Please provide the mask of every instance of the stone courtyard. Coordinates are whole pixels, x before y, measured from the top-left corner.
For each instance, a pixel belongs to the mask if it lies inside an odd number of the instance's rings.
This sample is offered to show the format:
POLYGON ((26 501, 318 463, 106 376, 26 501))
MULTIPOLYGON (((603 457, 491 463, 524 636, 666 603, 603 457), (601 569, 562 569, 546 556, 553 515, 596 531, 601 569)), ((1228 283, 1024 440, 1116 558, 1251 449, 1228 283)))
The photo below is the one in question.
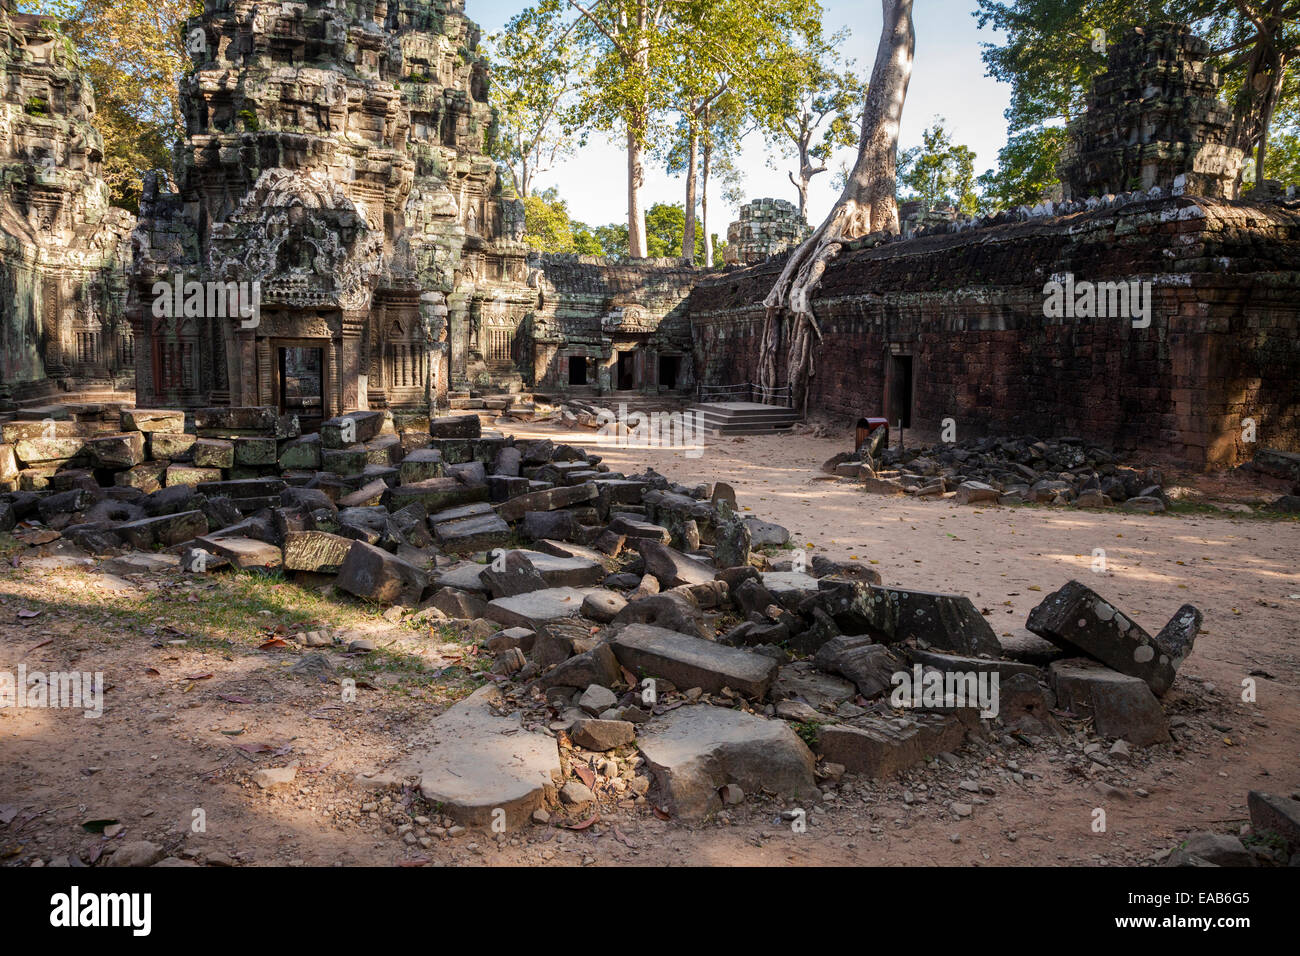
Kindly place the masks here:
POLYGON ((523 864, 1002 864, 1291 866, 1300 862, 1300 653, 1299 201, 1286 189, 1232 198, 1243 155, 1229 144, 1205 43, 1176 26, 1133 31, 1095 83, 1060 169, 1065 198, 977 219, 906 209, 899 235, 870 234, 847 244, 814 297, 826 344, 803 407, 756 388, 764 293, 807 230, 791 203, 751 201, 730 229, 726 268, 708 273, 684 261, 538 254, 524 243, 524 208, 486 152, 489 72, 461 0, 253 5, 215 0, 189 22, 193 65, 178 91, 186 126, 173 169, 147 175, 138 219, 107 204, 92 96, 69 49, 0 0, 0 156, 6 171, 0 206, 0 403, 0 864, 39 867, 523 864), (1144 312, 1102 324, 1046 309, 1043 285, 1074 275, 1146 292, 1144 312), (47 704, 66 690, 46 674, 96 672, 98 719, 47 704))

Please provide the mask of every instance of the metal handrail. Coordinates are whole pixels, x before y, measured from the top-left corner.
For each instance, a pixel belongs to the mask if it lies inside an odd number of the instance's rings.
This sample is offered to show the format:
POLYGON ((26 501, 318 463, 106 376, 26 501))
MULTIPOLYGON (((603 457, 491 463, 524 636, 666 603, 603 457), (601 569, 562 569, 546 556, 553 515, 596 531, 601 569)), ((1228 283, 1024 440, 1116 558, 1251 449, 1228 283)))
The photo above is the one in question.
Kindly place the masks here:
POLYGON ((786 407, 792 407, 792 391, 790 385, 770 387, 755 383, 740 383, 732 385, 709 385, 701 384, 697 386, 697 400, 702 403, 746 400, 762 404, 786 407))

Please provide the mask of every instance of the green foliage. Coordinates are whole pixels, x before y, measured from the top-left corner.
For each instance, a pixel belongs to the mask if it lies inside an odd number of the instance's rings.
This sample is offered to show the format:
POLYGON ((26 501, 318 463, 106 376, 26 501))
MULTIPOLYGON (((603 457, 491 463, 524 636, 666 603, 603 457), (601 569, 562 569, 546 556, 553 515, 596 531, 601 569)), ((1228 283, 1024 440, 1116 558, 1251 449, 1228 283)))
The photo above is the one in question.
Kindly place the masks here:
POLYGON ((954 145, 942 117, 922 133, 922 145, 902 151, 898 161, 898 178, 900 185, 909 190, 904 199, 920 199, 929 207, 945 205, 953 206, 962 214, 973 215, 977 212, 979 201, 974 189, 974 151, 963 145, 954 145))
POLYGON ((1056 165, 1065 142, 1066 132, 1062 127, 1056 126, 1029 130, 1011 138, 999 152, 997 171, 989 170, 978 178, 981 195, 981 211, 986 212, 1023 205, 1035 205, 1059 189, 1056 165))
MULTIPOLYGON (((1293 9, 1283 11, 1280 4, 1269 8, 1271 15, 1237 0, 977 0, 976 22, 1005 36, 1002 44, 984 43, 982 55, 990 75, 1011 85, 1007 146, 1000 152, 998 169, 980 177, 986 193, 1001 205, 1037 201, 1055 183, 1054 166, 1065 137, 1060 128, 1082 112, 1090 80, 1105 68, 1107 49, 1134 26, 1163 22, 1183 23, 1210 42, 1222 83, 1221 97, 1232 105, 1244 149, 1251 149, 1266 124, 1270 127, 1265 140, 1286 152, 1287 135, 1297 129, 1291 115, 1300 99, 1300 87, 1291 70, 1283 70, 1273 120, 1269 125, 1264 93, 1272 88, 1275 76, 1269 64, 1270 51, 1276 52, 1288 66, 1300 51, 1300 26, 1293 9)), ((1278 164, 1285 169, 1288 160, 1284 155, 1278 164)))
POLYGON ((584 49, 574 43, 573 33, 564 20, 567 5, 557 0, 544 0, 535 7, 528 8, 511 19, 501 32, 489 38, 492 78, 490 98, 498 117, 497 133, 488 144, 491 155, 508 168, 518 196, 528 198, 534 179, 584 142, 576 114, 578 88, 584 84, 589 65, 584 49))

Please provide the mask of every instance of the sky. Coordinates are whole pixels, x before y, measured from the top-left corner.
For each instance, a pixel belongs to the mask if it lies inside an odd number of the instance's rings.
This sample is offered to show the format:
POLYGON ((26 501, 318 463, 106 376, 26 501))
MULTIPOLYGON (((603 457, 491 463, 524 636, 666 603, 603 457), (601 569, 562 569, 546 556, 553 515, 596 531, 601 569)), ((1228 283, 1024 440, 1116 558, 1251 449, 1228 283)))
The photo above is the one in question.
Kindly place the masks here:
MULTIPOLYGON (((986 76, 979 44, 999 41, 999 34, 979 29, 973 16, 976 0, 917 0, 914 7, 916 52, 900 133, 900 150, 919 143, 922 131, 943 116, 955 143, 968 146, 976 153, 975 170, 977 175, 996 165, 997 152, 1005 142, 1005 113, 1011 88, 986 76)), ((566 201, 572 218, 594 225, 626 221, 626 153, 597 133, 585 148, 538 178, 537 190, 555 186, 566 201)), ((822 0, 828 34, 844 26, 851 31, 844 54, 855 59, 860 74, 869 75, 882 21, 879 0, 822 0)), ((797 192, 786 176, 794 161, 777 155, 777 169, 768 167, 770 151, 756 133, 746 147, 739 164, 745 173, 745 198, 777 197, 797 203, 797 192)), ((498 31, 509 18, 529 4, 524 0, 466 0, 466 14, 482 27, 485 35, 498 31)), ((808 219, 819 223, 837 197, 831 179, 842 158, 851 164, 854 152, 848 149, 833 159, 828 172, 814 177, 810 189, 808 219)), ((645 206, 658 202, 682 203, 685 185, 682 176, 669 176, 661 166, 647 165, 645 206)), ((727 223, 737 218, 737 209, 727 206, 719 196, 710 196, 710 232, 725 238, 727 223)))

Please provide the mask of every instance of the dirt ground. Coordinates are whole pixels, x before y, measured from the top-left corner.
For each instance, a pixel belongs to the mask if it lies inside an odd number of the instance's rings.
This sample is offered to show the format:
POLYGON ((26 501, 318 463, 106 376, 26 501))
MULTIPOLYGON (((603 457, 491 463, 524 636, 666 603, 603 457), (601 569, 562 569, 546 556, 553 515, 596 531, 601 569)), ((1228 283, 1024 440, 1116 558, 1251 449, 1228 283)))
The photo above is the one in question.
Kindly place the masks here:
MULTIPOLYGON (((435 813, 408 792, 382 795, 359 786, 355 776, 390 766, 431 718, 485 679, 486 663, 469 640, 392 623, 371 609, 300 584, 248 575, 191 576, 80 564, 56 546, 0 567, 0 669, 103 671, 107 690, 101 719, 57 709, 0 709, 0 865, 94 864, 111 845, 151 839, 171 855, 213 865, 823 864, 1080 865, 1152 864, 1192 829, 1236 832, 1246 819, 1246 793, 1253 788, 1291 795, 1300 780, 1300 522, 1196 506, 1153 516, 1032 506, 979 508, 943 501, 869 496, 847 481, 824 478, 817 466, 850 442, 805 434, 709 440, 700 451, 597 447, 590 431, 511 423, 518 437, 545 435, 584 446, 628 474, 649 465, 682 484, 726 480, 750 512, 790 528, 799 547, 840 560, 870 562, 888 584, 968 594, 1008 645, 1036 641, 1022 626, 1031 607, 1070 578, 1080 578, 1154 632, 1185 601, 1204 611, 1204 627, 1165 704, 1175 726, 1174 744, 1135 750, 1131 762, 1098 763, 1084 754, 1084 729, 1056 744, 1030 747, 1007 738, 968 744, 958 753, 894 779, 826 781, 802 831, 779 816, 787 807, 756 793, 699 827, 659 818, 651 800, 606 799, 595 822, 590 814, 509 833, 445 834, 435 813), (357 703, 340 706, 337 686, 288 673, 300 654, 276 639, 321 626, 357 632, 380 645, 379 654, 334 657, 358 682, 357 703), (254 770, 291 764, 300 771, 292 786, 263 791, 250 780, 254 770), (1105 549, 1106 571, 1092 571, 1096 549, 1105 549), (1243 681, 1254 682, 1255 701, 1243 702, 1243 681), (954 801, 972 806, 958 817, 954 801)), ((1175 483, 1222 501, 1264 501, 1280 492, 1242 480, 1185 476, 1175 483)))

